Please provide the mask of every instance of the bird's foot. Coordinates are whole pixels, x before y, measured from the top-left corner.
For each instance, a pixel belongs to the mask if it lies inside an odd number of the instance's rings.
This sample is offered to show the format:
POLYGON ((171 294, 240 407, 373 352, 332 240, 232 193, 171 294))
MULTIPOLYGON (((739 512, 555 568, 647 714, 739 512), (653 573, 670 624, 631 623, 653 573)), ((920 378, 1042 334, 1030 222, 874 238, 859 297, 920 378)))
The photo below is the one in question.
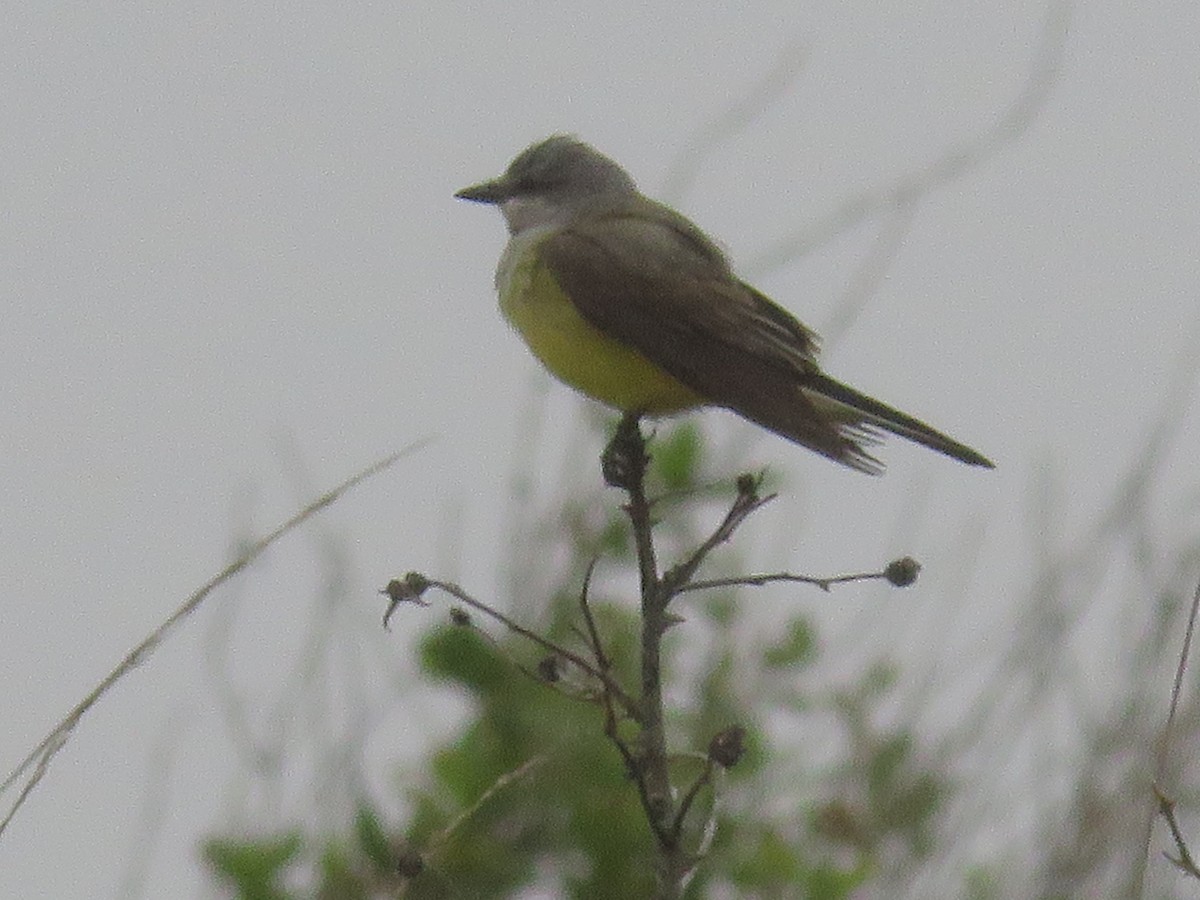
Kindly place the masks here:
POLYGON ((640 413, 626 412, 620 421, 612 439, 606 447, 601 457, 602 475, 607 485, 628 490, 632 486, 641 484, 649 459, 646 449, 646 443, 639 426, 640 413))

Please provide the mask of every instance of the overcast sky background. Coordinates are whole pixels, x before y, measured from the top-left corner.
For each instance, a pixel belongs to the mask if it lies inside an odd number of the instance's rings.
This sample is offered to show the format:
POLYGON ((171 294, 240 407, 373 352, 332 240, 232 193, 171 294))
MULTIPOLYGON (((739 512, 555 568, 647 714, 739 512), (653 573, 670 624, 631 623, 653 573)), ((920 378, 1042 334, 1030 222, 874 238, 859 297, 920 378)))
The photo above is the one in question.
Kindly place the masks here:
MULTIPOLYGON (((85 6, 9 0, 0 32, 0 385, 0 723, 0 768, 5 773, 152 627, 229 558, 233 541, 262 531, 369 461, 428 435, 436 440, 330 510, 177 635, 88 717, 0 843, 2 897, 118 897, 145 855, 145 896, 206 896, 194 849, 200 833, 230 824, 233 763, 204 656, 236 600, 229 668, 247 691, 276 686, 300 652, 292 623, 308 618, 329 536, 363 602, 337 612, 338 639, 363 650, 365 671, 405 670, 405 634, 428 624, 414 616, 384 637, 373 590, 410 567, 449 576, 485 597, 499 590, 517 423, 536 396, 548 424, 565 432, 587 403, 545 380, 497 312, 490 279, 506 235, 496 211, 452 200, 455 189, 496 174, 533 139, 573 131, 625 165, 657 197, 697 133, 781 64, 794 61, 790 87, 705 158, 675 203, 746 264, 860 193, 888 185, 992 128, 1022 90, 1047 25, 1045 2, 607 3, 583 14, 573 4, 124 2, 85 6), (144 804, 151 772, 168 772, 155 819, 144 804)), ((1003 639, 1008 599, 1021 591, 1033 547, 1065 543, 1088 524, 1159 414, 1169 377, 1196 348, 1200 275, 1200 7, 1190 0, 1110 2, 1075 9, 1051 95, 1024 135, 925 198, 869 303, 824 353, 833 375, 934 423, 998 461, 989 474, 893 440, 881 451, 890 471, 880 480, 842 470, 718 411, 701 417, 714 441, 748 446, 742 469, 769 467, 789 480, 784 495, 745 531, 754 564, 824 574, 865 569, 907 552, 927 564, 917 589, 895 596, 872 584, 813 599, 815 620, 832 635, 886 602, 913 654, 1003 639), (1039 470, 1060 477, 1056 533, 1029 533, 1039 470), (939 618, 946 592, 958 592, 953 635, 939 618)), ((818 331, 831 325, 884 220, 876 214, 812 253, 753 272, 758 286, 818 331)), ((390 761, 446 727, 442 708, 395 690, 378 691, 371 756, 390 761)), ((1161 534, 1167 542, 1196 494, 1197 405, 1188 395, 1176 411, 1182 429, 1163 470, 1161 534)), ((391 772, 373 774, 378 793, 396 795, 391 772)), ((553 487, 557 462, 533 476, 553 487)))

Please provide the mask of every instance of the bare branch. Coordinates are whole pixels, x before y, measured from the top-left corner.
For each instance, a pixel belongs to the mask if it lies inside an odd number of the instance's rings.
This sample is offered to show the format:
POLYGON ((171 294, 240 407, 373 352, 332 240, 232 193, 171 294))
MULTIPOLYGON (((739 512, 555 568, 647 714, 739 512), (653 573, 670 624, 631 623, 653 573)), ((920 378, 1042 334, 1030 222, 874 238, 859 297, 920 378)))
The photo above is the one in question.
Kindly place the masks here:
POLYGON ((1165 777, 1173 729, 1182 692, 1182 685, 1186 671, 1200 605, 1200 583, 1198 583, 1194 593, 1184 634, 1183 644, 1181 649, 1172 690, 1169 710, 1159 749, 1156 771, 1156 779, 1159 783, 1165 777))
POLYGON ((1043 108, 1057 77, 1065 45, 1071 9, 1070 0, 1052 0, 1024 84, 1011 104, 988 129, 942 153, 929 162, 881 186, 853 196, 827 215, 781 238, 740 267, 749 277, 759 277, 793 260, 805 256, 853 228, 867 218, 884 212, 887 216, 876 237, 875 245, 844 293, 836 317, 821 328, 827 345, 835 343, 857 318, 905 239, 919 207, 932 192, 984 164, 1008 144, 1025 134, 1043 108))
POLYGON ((1174 857, 1164 851, 1164 856, 1179 869, 1194 878, 1200 879, 1200 871, 1191 855, 1175 815, 1175 802, 1164 795, 1156 784, 1154 790, 1158 806, 1158 811, 1166 821, 1177 849, 1178 857, 1174 857))
POLYGON ((36 785, 40 782, 53 758, 69 739, 83 716, 118 682, 147 659, 177 625, 192 614, 213 591, 246 568, 282 537, 331 504, 360 483, 386 470, 403 457, 426 446, 431 440, 427 438, 415 442, 358 472, 306 506, 267 535, 250 545, 231 563, 196 590, 165 620, 137 645, 32 749, 0 786, 0 795, 8 790, 24 776, 28 777, 8 812, 0 822, 0 836, 4 832, 36 785))
MULTIPOLYGON (((1191 856, 1175 815, 1175 803, 1166 796, 1162 787, 1166 780, 1173 733, 1197 618, 1200 611, 1200 582, 1194 592, 1184 633, 1183 643, 1177 665, 1168 713, 1159 744, 1153 789, 1157 803, 1155 812, 1166 820, 1177 849, 1178 857, 1163 854, 1177 867, 1196 878, 1200 878, 1200 872, 1191 856)), ((1144 887, 1144 879, 1149 857, 1153 826, 1152 818, 1145 831, 1144 850, 1139 871, 1139 883, 1144 887)))
POLYGON ((427 845, 426 857, 435 857, 454 833, 467 822, 493 797, 501 790, 513 783, 528 776, 533 770, 547 762, 547 755, 537 755, 527 760, 516 768, 499 776, 475 801, 471 806, 463 810, 443 829, 434 836, 427 845))
POLYGON ((744 131, 774 102, 784 95, 797 81, 806 60, 806 49, 796 41, 785 46, 775 64, 744 94, 736 98, 732 104, 697 129, 684 143, 672 164, 664 181, 662 196, 667 202, 676 203, 693 187, 702 164, 721 143, 744 131))
POLYGON ((683 827, 686 817, 701 789, 711 783, 715 768, 714 761, 706 758, 704 767, 683 797, 672 825, 672 830, 677 840, 681 838, 683 827))
POLYGON ((734 586, 762 586, 767 584, 780 582, 810 584, 828 592, 833 585, 861 581, 884 580, 896 586, 906 586, 916 579, 900 582, 886 569, 878 572, 862 573, 825 577, 808 576, 784 572, 778 573, 745 575, 691 582, 678 588, 678 593, 734 586))
POLYGON ((663 605, 667 604, 674 594, 679 593, 690 580, 704 560, 717 546, 729 540, 733 533, 748 516, 776 497, 775 493, 761 498, 757 492, 762 482, 762 476, 742 475, 737 480, 738 494, 728 513, 710 536, 684 561, 665 573, 662 580, 663 605))
POLYGON ((863 192, 843 203, 837 210, 815 223, 783 237, 744 266, 742 270, 760 275, 815 250, 877 212, 902 203, 915 201, 985 162, 1005 145, 1023 135, 1043 108, 1056 79, 1066 39, 1071 7, 1069 0, 1054 0, 1048 5, 1045 23, 1025 83, 1013 102, 990 128, 944 153, 925 165, 881 187, 863 192))
POLYGON ((603 647, 595 621, 591 611, 588 596, 589 587, 596 563, 596 559, 594 557, 588 564, 580 594, 580 606, 587 629, 588 641, 599 669, 606 672, 610 669, 610 661, 603 647))
POLYGON ((422 595, 430 588, 436 588, 454 597, 463 603, 492 618, 514 633, 567 660, 604 685, 606 691, 611 693, 631 717, 638 719, 639 707, 609 675, 576 653, 521 625, 514 620, 485 603, 473 597, 456 584, 429 578, 415 572, 410 572, 401 579, 394 579, 380 592, 390 598, 390 603, 384 617, 385 626, 400 603, 416 603, 428 606, 422 595))

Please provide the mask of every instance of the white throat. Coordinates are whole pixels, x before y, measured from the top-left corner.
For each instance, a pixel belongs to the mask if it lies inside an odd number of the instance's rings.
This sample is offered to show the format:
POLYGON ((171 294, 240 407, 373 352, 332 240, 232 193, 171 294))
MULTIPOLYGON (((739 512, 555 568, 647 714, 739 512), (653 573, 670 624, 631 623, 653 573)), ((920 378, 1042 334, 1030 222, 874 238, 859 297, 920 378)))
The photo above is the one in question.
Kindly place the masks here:
POLYGON ((542 196, 530 195, 520 195, 505 199, 500 205, 500 209, 506 221, 510 234, 514 235, 532 228, 561 224, 570 217, 570 208, 562 204, 556 204, 542 196))

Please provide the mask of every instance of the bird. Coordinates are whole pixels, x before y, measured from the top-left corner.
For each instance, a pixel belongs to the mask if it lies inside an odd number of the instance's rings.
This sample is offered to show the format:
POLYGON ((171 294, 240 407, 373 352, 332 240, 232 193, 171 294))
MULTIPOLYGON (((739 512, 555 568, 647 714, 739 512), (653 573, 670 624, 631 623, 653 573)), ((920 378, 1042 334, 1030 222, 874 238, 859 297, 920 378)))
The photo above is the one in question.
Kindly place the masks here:
POLYGON ((986 456, 925 423, 826 375, 818 363, 819 337, 782 307, 736 275, 724 251, 693 222, 670 207, 641 194, 632 176, 613 160, 573 135, 555 134, 520 151, 500 176, 456 191, 455 198, 498 206, 510 235, 494 276, 501 312, 548 371, 571 387, 629 416, 667 416, 702 407, 723 407, 778 435, 852 469, 877 475, 884 464, 870 452, 887 431, 972 466, 995 467, 986 456))

